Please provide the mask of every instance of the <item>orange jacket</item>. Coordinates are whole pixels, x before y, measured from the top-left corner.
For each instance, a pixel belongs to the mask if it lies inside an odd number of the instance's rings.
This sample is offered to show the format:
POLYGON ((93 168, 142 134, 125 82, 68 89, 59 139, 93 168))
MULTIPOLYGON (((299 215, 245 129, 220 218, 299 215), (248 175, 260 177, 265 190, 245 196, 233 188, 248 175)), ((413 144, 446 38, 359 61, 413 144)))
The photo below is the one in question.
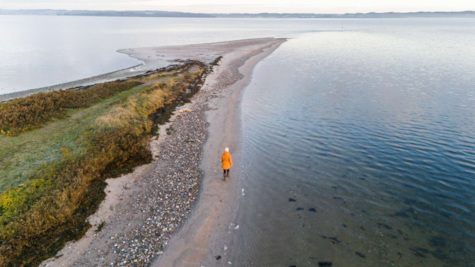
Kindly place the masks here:
POLYGON ((224 152, 222 155, 222 168, 225 170, 227 170, 231 168, 232 164, 232 158, 230 153, 228 152, 224 152))

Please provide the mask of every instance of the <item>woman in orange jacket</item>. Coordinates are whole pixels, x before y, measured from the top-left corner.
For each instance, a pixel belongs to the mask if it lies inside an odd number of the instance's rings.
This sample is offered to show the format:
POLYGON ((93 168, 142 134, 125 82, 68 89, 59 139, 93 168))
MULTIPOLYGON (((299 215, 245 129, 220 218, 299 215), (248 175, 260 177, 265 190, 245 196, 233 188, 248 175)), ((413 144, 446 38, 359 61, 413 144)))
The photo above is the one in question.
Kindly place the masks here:
POLYGON ((224 171, 224 181, 226 181, 226 177, 229 177, 229 173, 230 169, 232 166, 233 165, 232 160, 231 154, 229 153, 229 149, 230 148, 226 147, 224 152, 222 155, 222 167, 224 171))

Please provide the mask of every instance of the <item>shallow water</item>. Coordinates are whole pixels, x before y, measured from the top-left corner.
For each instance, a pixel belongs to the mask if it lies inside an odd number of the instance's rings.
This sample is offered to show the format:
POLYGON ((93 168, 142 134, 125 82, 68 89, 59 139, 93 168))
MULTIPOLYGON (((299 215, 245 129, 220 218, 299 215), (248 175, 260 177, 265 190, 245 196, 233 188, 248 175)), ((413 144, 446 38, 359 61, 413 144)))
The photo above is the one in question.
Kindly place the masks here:
POLYGON ((243 130, 243 193, 235 223, 241 226, 236 232, 231 260, 234 266, 299 266, 347 266, 475 266, 475 45, 475 20, 468 20, 448 30, 444 21, 432 20, 423 25, 416 23, 411 27, 388 23, 387 27, 370 26, 357 30, 325 31, 296 35, 256 67, 252 81, 244 93, 242 110, 243 130))
MULTIPOLYGON (((137 60, 116 52, 118 49, 130 48, 203 43, 262 37, 270 37, 293 32, 300 32, 313 29, 319 24, 314 21, 296 20, 222 19, 182 18, 81 17, 49 16, 0 16, 0 35, 3 39, 0 43, 0 95, 59 84, 95 76, 131 67, 141 63, 137 60)), ((341 23, 334 21, 322 23, 336 27, 341 23)))
POLYGON ((273 36, 292 38, 256 67, 251 85, 245 91, 242 109, 243 131, 243 193, 236 219, 234 246, 229 246, 226 258, 235 266, 317 266, 332 262, 333 266, 474 266, 475 256, 475 46, 475 19, 390 19, 300 20, 131 18, 0 16, 0 34, 5 37, 0 44, 0 94, 47 86, 93 76, 132 66, 140 62, 114 51, 122 48, 188 44, 273 36))
MULTIPOLYGON (((115 51, 120 49, 142 47, 178 45, 214 42, 263 37, 287 37, 297 33, 336 30, 378 30, 382 32, 388 28, 412 29, 414 25, 429 28, 433 25, 432 20, 402 19, 398 20, 384 19, 220 19, 194 18, 142 18, 120 17, 78 17, 56 16, 0 16, 0 34, 3 38, 0 44, 0 95, 15 92, 55 85, 95 76, 131 67, 142 62, 115 51)), ((467 26, 469 20, 451 19, 435 20, 438 28, 451 31, 456 27, 467 26)))

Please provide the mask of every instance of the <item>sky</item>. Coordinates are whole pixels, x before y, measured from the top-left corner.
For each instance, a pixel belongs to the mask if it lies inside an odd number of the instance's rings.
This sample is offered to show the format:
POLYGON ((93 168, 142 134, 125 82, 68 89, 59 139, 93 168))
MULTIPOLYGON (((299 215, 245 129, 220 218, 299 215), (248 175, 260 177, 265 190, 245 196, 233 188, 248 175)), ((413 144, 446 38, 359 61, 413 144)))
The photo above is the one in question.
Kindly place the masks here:
POLYGON ((390 1, 386 0, 303 0, 0 0, 0 9, 57 9, 80 10, 152 10, 175 11, 206 13, 258 13, 262 12, 281 13, 344 13, 367 12, 389 12, 440 11, 456 11, 475 10, 475 0, 394 0, 390 1))

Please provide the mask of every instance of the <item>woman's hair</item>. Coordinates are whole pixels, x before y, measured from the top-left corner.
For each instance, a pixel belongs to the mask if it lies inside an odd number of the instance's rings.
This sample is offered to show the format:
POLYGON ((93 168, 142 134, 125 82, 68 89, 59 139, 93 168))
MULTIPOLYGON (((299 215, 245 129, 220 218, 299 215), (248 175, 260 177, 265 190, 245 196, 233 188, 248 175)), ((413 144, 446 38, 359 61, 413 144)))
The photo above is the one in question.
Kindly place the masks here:
POLYGON ((229 152, 229 148, 227 146, 224 151, 227 152, 229 152))

